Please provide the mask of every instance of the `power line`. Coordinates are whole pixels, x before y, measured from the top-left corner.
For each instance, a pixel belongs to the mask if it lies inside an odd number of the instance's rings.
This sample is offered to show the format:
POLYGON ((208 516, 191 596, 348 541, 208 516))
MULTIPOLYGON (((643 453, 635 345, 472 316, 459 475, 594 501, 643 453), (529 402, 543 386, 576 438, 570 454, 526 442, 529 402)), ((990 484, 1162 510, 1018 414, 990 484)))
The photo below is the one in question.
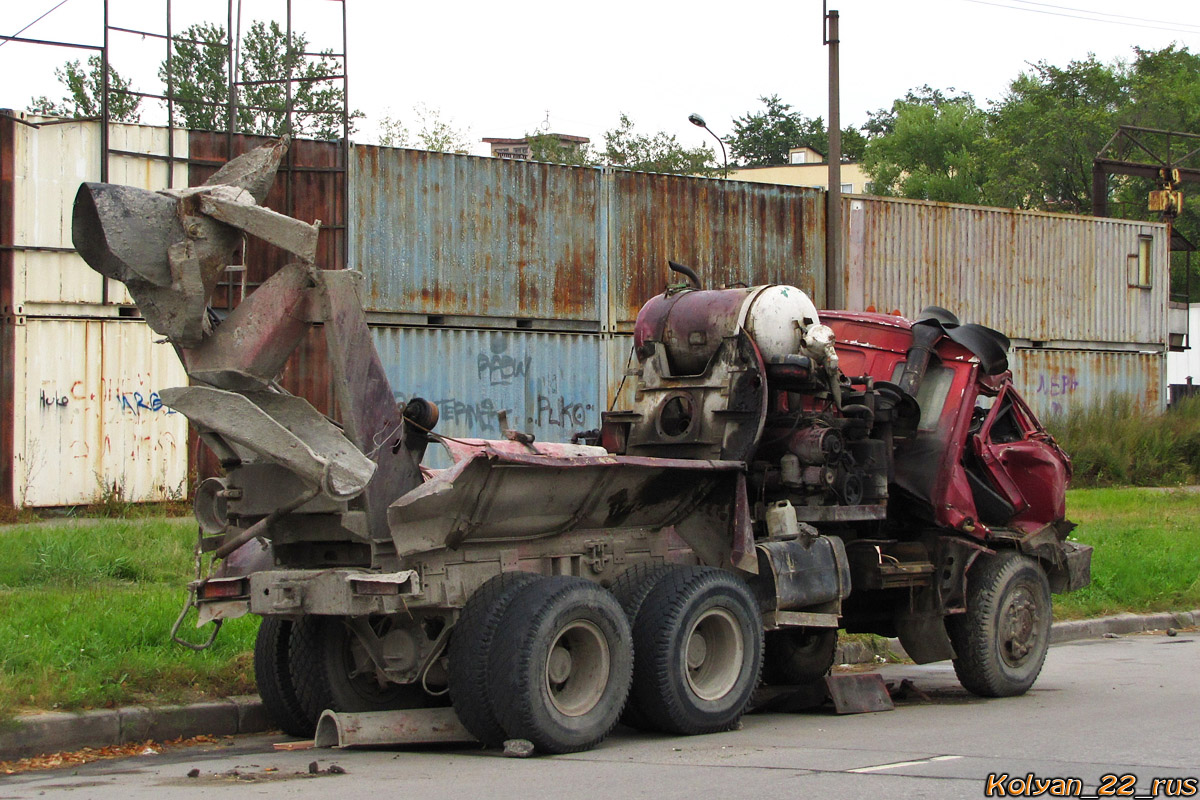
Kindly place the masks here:
POLYGON ((1099 18, 1039 9, 1007 5, 997 2, 991 2, 987 0, 962 0, 966 2, 991 6, 1030 13, 1035 13, 1102 23, 1167 31, 1175 33, 1193 33, 1198 31, 1180 31, 1179 26, 1171 27, 1166 27, 1141 23, 1099 18))
POLYGON ((1141 17, 1104 12, 1040 2, 1033 0, 1013 0, 1011 1, 1029 5, 1040 6, 1084 13, 1098 16, 1111 17, 1148 23, 1156 23, 1181 27, 1200 28, 1200 25, 1189 23, 1183 23, 1167 20, 1150 19, 1141 17))
MULTIPOLYGON (((18 37, 22 33, 69 1, 70 0, 61 0, 56 5, 28 24, 13 34, 12 38, 18 37)), ((0 42, 0 47, 2 47, 12 39, 6 39, 0 42)))

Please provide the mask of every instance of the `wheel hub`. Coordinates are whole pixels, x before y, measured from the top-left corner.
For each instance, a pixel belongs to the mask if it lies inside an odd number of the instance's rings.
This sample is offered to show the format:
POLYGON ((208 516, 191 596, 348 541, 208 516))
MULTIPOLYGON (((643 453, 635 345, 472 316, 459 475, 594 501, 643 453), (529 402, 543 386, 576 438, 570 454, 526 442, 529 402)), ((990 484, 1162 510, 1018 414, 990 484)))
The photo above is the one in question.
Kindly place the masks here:
POLYGON ((690 670, 695 670, 700 668, 703 664, 707 656, 707 643, 703 635, 697 631, 690 637, 687 650, 687 665, 690 670))
POLYGON ((713 607, 701 613, 687 635, 684 655, 688 686, 696 696, 705 701, 715 701, 725 696, 735 687, 742 672, 745 649, 742 632, 738 621, 727 608, 713 607))
POLYGON ((1038 642, 1038 629, 1039 613, 1038 608, 1027 588, 1023 587, 1014 593, 1006 607, 1000 631, 1002 649, 1007 661, 1018 666, 1035 648, 1038 642))
POLYGON ((587 620, 575 620, 563 627, 555 638, 547 655, 545 667, 545 690, 553 706, 562 714, 573 717, 581 716, 591 711, 601 699, 608 684, 611 656, 606 638, 597 626, 587 620))
POLYGON ((566 682, 570 677, 572 665, 571 653, 564 646, 557 646, 551 651, 548 663, 548 676, 551 684, 561 684, 566 682))

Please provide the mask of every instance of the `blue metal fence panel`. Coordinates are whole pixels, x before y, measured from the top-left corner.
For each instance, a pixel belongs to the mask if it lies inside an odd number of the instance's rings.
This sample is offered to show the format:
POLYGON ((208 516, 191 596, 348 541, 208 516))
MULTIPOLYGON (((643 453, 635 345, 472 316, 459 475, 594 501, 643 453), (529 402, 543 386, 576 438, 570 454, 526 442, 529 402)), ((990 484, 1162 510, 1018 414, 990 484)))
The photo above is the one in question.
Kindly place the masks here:
POLYGON ((601 335, 476 329, 445 329, 373 326, 372 337, 399 402, 418 396, 436 403, 441 415, 436 431, 449 436, 496 439, 501 436, 499 413, 504 410, 511 429, 533 433, 538 441, 568 442, 575 432, 598 428, 608 395, 605 340, 601 335))

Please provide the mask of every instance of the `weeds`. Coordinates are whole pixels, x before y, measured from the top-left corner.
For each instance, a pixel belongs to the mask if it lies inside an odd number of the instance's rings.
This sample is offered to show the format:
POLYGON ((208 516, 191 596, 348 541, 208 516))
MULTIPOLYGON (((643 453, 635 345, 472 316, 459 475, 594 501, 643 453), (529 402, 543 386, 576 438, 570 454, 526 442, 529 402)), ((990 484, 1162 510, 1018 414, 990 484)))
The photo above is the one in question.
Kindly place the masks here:
POLYGON ((1127 397, 1112 396, 1102 404, 1066 416, 1047 420, 1047 427, 1071 458, 1074 472, 1072 486, 1079 488, 1115 486, 1175 486, 1200 482, 1200 398, 1188 398, 1163 415, 1149 415, 1127 397))

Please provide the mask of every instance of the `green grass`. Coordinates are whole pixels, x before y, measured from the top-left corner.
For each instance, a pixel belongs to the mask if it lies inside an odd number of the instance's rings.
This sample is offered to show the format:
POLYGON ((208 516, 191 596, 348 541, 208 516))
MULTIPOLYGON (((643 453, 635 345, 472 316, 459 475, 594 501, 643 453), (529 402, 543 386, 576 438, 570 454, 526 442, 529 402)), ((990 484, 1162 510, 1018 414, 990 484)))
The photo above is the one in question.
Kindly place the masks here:
POLYGON ((1200 483, 1200 398, 1187 399, 1164 415, 1148 416, 1127 398, 1113 396, 1104 403, 1067 416, 1048 420, 1047 427, 1071 457, 1074 474, 1072 485, 1078 488, 1113 486, 1171 486, 1200 483))
POLYGON ((1200 609, 1200 524, 1200 492, 1184 490, 1159 491, 1148 489, 1125 488, 1117 489, 1074 490, 1068 493, 1068 517, 1079 525, 1072 537, 1094 547, 1091 585, 1075 593, 1055 596, 1055 616, 1060 619, 1099 616, 1122 612, 1141 612, 1200 609))
MULTIPOLYGON (((193 521, 160 519, 107 521, 16 526, 0 532, 0 717, 28 708, 78 709, 150 702, 165 703, 254 691, 250 654, 258 618, 249 617, 227 622, 212 649, 196 654, 168 641, 169 630, 182 605, 186 580, 192 573, 193 521)), ((184 635, 197 640, 203 632, 194 630, 194 614, 183 630, 184 635)))

